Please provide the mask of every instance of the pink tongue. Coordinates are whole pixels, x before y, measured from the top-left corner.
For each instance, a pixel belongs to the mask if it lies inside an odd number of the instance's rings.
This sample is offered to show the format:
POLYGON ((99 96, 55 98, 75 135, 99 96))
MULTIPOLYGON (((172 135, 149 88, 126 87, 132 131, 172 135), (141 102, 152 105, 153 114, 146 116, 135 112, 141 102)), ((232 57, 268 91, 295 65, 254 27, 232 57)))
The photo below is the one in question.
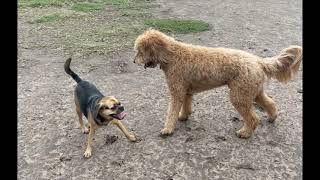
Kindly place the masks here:
POLYGON ((122 120, 126 115, 126 113, 124 112, 122 112, 116 115, 116 117, 120 120, 122 120))

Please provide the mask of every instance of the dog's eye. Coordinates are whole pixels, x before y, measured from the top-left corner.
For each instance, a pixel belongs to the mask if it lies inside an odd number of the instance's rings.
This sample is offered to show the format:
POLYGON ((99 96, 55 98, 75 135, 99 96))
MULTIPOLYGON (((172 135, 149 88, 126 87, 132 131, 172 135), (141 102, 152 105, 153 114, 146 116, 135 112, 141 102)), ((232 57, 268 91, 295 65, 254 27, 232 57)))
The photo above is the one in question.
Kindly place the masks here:
POLYGON ((104 105, 103 109, 109 109, 109 107, 105 106, 104 105))
POLYGON ((116 108, 114 105, 111 109, 111 110, 115 110, 116 108))

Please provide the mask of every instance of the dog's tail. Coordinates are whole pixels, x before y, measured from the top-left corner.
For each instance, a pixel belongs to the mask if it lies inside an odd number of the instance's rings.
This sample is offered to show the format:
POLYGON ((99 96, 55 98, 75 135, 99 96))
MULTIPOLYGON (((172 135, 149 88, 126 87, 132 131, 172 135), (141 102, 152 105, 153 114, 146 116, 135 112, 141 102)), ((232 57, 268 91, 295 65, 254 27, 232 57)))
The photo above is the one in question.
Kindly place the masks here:
POLYGON ((298 46, 294 46, 292 45, 287 48, 283 49, 278 56, 273 57, 269 58, 265 58, 265 61, 261 61, 260 64, 266 74, 269 78, 273 78, 283 83, 286 83, 294 77, 297 73, 299 69, 302 59, 302 47, 298 46))
POLYGON ((70 69, 70 64, 72 59, 70 58, 68 58, 65 63, 64 66, 65 72, 71 76, 77 83, 81 82, 82 80, 79 76, 70 69))

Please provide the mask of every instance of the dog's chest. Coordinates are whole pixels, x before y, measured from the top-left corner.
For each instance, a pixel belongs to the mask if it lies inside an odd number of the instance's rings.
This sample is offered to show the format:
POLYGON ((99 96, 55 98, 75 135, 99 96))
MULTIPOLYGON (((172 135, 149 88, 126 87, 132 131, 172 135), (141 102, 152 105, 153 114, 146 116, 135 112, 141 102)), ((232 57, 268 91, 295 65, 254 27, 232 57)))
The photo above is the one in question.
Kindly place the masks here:
POLYGON ((108 125, 110 121, 106 120, 102 121, 101 122, 101 126, 107 126, 108 125))
POLYGON ((96 118, 94 118, 94 120, 98 125, 103 126, 107 126, 110 122, 112 120, 105 119, 99 115, 98 114, 96 118))

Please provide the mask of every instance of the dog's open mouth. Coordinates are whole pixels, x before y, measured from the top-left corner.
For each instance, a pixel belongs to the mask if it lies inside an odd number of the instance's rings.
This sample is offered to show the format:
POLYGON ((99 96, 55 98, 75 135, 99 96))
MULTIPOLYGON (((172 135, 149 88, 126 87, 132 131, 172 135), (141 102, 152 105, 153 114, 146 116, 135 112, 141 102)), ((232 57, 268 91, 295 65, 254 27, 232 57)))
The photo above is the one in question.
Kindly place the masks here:
POLYGON ((112 117, 116 119, 121 120, 126 116, 126 113, 124 112, 119 112, 121 113, 111 115, 112 117))

